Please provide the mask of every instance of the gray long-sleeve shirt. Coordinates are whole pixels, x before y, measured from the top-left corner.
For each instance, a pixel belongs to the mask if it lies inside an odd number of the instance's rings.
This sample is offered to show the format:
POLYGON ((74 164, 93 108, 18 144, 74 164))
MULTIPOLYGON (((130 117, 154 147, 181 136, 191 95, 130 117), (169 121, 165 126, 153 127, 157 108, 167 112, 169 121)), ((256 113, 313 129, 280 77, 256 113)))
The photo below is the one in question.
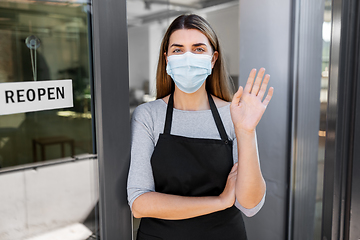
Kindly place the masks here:
MULTIPOLYGON (((129 204, 131 208, 135 199, 144 193, 155 191, 155 187, 150 160, 160 134, 163 133, 164 128, 167 105, 161 98, 141 105, 136 108, 132 116, 131 125, 132 136, 131 145, 131 162, 129 171, 127 188, 129 204)), ((221 139, 219 133, 212 115, 211 110, 189 111, 179 110, 174 108, 172 123, 171 134, 193 138, 221 139)), ((228 136, 233 142, 233 156, 234 164, 238 159, 236 135, 230 113, 230 105, 218 108, 219 113, 228 136)), ((247 209, 243 207, 236 201, 236 206, 247 216, 254 216, 262 207, 265 200, 265 194, 258 205, 251 209, 247 209)))

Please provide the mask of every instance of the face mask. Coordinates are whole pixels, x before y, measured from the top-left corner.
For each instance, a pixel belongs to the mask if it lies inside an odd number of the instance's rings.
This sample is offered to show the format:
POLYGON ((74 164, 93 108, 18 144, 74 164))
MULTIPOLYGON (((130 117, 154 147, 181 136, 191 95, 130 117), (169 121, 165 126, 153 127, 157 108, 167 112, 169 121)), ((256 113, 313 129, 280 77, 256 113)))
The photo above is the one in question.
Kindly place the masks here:
POLYGON ((167 72, 171 77, 174 81, 177 87, 182 91, 186 93, 193 93, 197 91, 202 85, 206 79, 211 73, 212 68, 211 63, 212 56, 204 54, 196 54, 189 52, 184 53, 186 54, 168 56, 168 61, 166 69, 167 72))

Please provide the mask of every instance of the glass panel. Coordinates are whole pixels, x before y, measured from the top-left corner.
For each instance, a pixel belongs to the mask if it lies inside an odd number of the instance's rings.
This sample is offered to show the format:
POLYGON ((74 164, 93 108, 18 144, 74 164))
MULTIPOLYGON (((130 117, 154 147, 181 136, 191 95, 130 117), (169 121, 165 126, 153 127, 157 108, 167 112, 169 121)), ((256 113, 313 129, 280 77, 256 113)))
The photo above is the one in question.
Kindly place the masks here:
POLYGON ((0 2, 0 84, 15 82, 40 82, 46 80, 57 80, 72 79, 73 99, 73 107, 12 114, 0 116, 0 192, 0 201, 4 207, 0 207, 0 239, 4 240, 36 238, 44 234, 54 234, 48 239, 97 239, 97 193, 97 161, 93 156, 93 147, 91 103, 89 53, 89 15, 87 10, 90 3, 86 0, 64 1, 47 1, 11 0, 0 2), (50 161, 57 164, 49 166, 50 161), (30 169, 36 164, 36 168, 30 169))
POLYGON ((89 65, 87 19, 87 15, 84 11, 84 6, 77 4, 58 5, 54 4, 34 4, 5 2, 0 4, 0 53, 1 57, 0 72, 0 83, 11 82, 33 81, 36 76, 38 81, 46 80, 73 79, 74 108, 59 109, 24 113, 0 116, 0 164, 2 168, 23 164, 60 158, 85 153, 92 153, 91 117, 90 98, 89 65), (25 41, 30 36, 34 36, 39 39, 39 46, 36 50, 28 48, 25 41))
POLYGON ((319 138, 318 161, 318 169, 316 198, 315 215, 314 240, 321 239, 322 213, 323 191, 324 164, 325 150, 326 126, 326 119, 327 103, 328 91, 329 69, 330 48, 331 32, 331 0, 325 0, 325 6, 323 27, 322 32, 323 40, 322 63, 321 89, 320 96, 320 121, 319 138))
MULTIPOLYGON (((128 33, 129 53, 129 70, 130 114, 139 104, 150 101, 155 100, 156 92, 155 84, 156 80, 156 71, 161 42, 164 34, 167 28, 174 19, 178 16, 185 13, 194 13, 200 15, 206 19, 214 29, 219 39, 226 62, 228 71, 237 90, 238 82, 239 50, 239 25, 238 27, 239 12, 238 1, 231 1, 227 0, 219 1, 202 1, 198 0, 190 1, 177 0, 165 1, 145 1, 127 0, 128 33)), ((134 218, 133 231, 135 240, 140 220, 134 218)))

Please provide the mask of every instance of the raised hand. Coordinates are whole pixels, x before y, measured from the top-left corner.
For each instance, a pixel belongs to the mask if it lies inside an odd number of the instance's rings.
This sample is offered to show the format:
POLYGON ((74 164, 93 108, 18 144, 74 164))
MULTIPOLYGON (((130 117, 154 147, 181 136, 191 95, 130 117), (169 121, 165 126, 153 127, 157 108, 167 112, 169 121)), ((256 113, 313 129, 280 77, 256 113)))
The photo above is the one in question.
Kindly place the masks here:
POLYGON ((265 72, 265 68, 261 68, 255 80, 256 73, 256 69, 252 69, 244 89, 240 86, 238 90, 234 96, 231 104, 230 109, 232 120, 236 130, 250 132, 254 131, 272 97, 274 89, 271 86, 267 95, 263 101, 263 99, 271 75, 266 74, 263 81, 262 80, 265 72))

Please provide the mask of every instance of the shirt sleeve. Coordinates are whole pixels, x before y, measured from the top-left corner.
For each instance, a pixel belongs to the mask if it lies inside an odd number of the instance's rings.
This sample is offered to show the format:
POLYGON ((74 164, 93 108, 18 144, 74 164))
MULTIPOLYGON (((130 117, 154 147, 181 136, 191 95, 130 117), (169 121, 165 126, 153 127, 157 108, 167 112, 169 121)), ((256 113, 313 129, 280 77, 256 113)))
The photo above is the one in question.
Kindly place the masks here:
MULTIPOLYGON (((237 199, 236 198, 235 205, 239 210, 243 212, 245 216, 250 217, 251 217, 257 214, 260 210, 264 204, 265 201, 266 191, 265 192, 262 199, 261 200, 256 206, 250 209, 244 207, 239 203, 237 199)), ((233 141, 233 157, 234 165, 237 161, 238 163, 238 156, 237 145, 237 141, 236 136, 233 141)))
POLYGON ((154 148, 155 144, 155 140, 153 130, 152 118, 150 112, 152 111, 145 105, 139 105, 135 110, 132 116, 131 123, 131 156, 130 167, 128 177, 127 187, 128 201, 131 208, 135 199, 141 195, 147 192, 155 191, 155 186, 150 161, 154 148))

